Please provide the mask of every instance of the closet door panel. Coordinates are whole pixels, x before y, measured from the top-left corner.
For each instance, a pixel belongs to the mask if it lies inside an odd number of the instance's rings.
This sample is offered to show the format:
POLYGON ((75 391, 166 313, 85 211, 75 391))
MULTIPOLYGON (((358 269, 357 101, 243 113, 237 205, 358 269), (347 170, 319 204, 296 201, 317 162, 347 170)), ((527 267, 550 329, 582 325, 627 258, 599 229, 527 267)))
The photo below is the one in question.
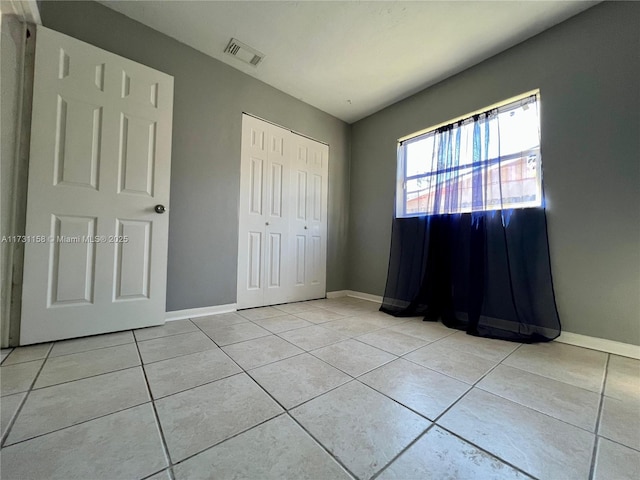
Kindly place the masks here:
POLYGON ((265 206, 269 205, 265 181, 268 176, 269 132, 268 125, 252 117, 244 116, 241 151, 241 176, 239 206, 239 232, 238 255, 237 298, 238 309, 262 305, 264 300, 265 268, 265 206))
POLYGON ((292 151, 291 139, 292 135, 288 130, 269 124, 269 149, 267 157, 267 166, 268 174, 265 180, 268 203, 268 207, 265 217, 265 233, 267 241, 265 248, 265 268, 266 282, 264 288, 264 299, 262 305, 270 305, 287 302, 290 282, 287 262, 290 257, 289 248, 289 218, 292 210, 289 197, 290 181, 290 167, 292 151))

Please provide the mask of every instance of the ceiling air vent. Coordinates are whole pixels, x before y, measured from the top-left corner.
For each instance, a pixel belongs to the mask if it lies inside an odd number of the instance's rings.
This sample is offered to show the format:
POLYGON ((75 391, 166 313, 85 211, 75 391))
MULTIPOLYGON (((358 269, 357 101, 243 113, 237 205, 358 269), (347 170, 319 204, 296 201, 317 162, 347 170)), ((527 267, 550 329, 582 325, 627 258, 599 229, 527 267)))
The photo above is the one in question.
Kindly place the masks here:
POLYGON ((232 37, 224 51, 224 52, 246 63, 255 67, 262 61, 265 55, 249 46, 233 38, 232 37))

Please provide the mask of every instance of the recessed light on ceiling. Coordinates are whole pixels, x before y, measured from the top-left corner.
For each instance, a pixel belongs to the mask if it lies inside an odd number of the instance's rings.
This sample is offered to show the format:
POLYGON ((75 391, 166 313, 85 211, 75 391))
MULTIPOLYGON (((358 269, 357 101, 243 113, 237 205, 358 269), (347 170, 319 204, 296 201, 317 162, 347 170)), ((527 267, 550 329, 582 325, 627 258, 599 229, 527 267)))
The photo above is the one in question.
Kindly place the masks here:
POLYGON ((232 37, 224 51, 225 53, 234 57, 250 65, 255 67, 264 59, 265 55, 253 48, 233 38, 232 37))

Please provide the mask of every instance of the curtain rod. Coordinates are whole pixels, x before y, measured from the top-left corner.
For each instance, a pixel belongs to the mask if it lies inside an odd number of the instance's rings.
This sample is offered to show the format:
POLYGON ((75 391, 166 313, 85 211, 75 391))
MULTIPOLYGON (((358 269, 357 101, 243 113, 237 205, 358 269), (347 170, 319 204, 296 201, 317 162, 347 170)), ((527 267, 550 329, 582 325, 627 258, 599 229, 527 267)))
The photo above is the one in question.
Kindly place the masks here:
POLYGON ((262 121, 291 132, 292 133, 303 137, 318 143, 328 146, 330 146, 328 142, 322 141, 314 138, 310 136, 281 125, 248 112, 243 111, 242 114, 255 118, 262 121))
POLYGON ((408 140, 418 137, 442 127, 452 125, 470 118, 476 115, 484 114, 519 101, 526 100, 532 97, 539 99, 540 91, 539 89, 535 89, 510 98, 506 100, 495 103, 491 105, 457 117, 451 120, 434 125, 405 136, 398 139, 397 142, 400 144, 408 140))

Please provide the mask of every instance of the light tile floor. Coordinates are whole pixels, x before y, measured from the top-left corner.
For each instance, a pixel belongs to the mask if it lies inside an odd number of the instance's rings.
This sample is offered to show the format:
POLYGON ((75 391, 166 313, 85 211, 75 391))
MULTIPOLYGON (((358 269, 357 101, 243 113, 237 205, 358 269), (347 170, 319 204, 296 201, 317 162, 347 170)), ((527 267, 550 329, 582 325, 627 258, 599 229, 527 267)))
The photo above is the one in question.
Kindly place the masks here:
POLYGON ((640 479, 640 361, 558 343, 527 345, 477 338, 416 318, 399 319, 379 313, 377 304, 352 298, 311 301, 167 323, 163 326, 1 351, 0 396, 2 447, 0 454, 0 479, 261 479, 501 479, 640 479))

